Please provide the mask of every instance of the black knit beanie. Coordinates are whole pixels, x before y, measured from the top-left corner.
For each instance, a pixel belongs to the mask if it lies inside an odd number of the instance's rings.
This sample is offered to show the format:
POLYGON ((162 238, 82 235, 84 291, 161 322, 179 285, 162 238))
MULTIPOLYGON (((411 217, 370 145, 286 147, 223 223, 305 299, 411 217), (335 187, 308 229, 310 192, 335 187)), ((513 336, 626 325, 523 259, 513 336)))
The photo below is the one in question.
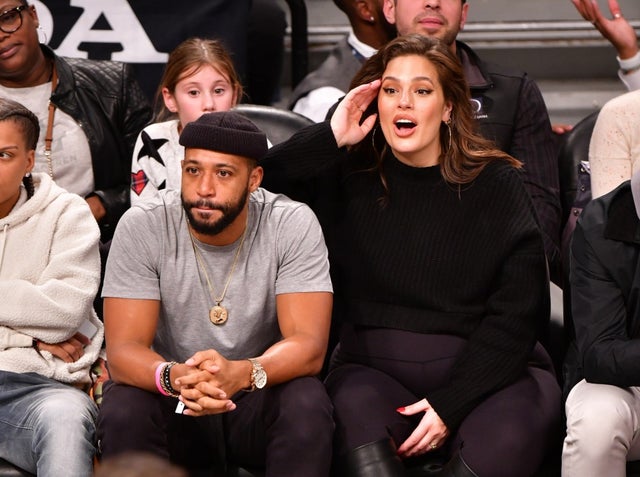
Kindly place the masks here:
POLYGON ((259 161, 266 153, 268 149, 266 135, 251 121, 239 113, 231 111, 204 113, 199 119, 186 125, 180 134, 179 143, 186 148, 192 148, 203 149, 241 156, 259 161))

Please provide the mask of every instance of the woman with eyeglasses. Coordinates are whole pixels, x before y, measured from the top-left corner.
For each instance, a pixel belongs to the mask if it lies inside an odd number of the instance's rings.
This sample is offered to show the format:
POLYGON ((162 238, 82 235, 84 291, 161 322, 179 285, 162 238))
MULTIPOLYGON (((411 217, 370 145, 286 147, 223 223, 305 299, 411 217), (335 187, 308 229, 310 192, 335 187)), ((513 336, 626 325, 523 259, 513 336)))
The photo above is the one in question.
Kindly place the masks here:
POLYGON ((0 6, 0 95, 20 102, 37 115, 43 133, 39 139, 36 151, 34 171, 47 173, 56 184, 85 198, 101 228, 102 241, 108 241, 119 218, 129 205, 129 182, 130 162, 136 137, 151 118, 151 109, 130 68, 122 63, 75 58, 61 58, 44 44, 40 44, 38 35, 39 21, 35 6, 27 4, 26 0, 5 0, 0 6))

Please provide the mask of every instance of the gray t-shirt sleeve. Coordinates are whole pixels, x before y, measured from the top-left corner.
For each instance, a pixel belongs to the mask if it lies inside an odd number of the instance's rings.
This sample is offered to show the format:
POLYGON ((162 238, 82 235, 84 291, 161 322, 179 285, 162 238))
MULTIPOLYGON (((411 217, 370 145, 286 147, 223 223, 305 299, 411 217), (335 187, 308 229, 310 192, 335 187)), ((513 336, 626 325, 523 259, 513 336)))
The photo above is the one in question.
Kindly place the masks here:
POLYGON ((301 203, 297 207, 293 207, 290 213, 283 217, 278 226, 276 245, 280 259, 276 282, 276 294, 307 292, 333 292, 329 271, 328 253, 320 225, 315 215, 309 207, 301 203))
POLYGON ((160 300, 158 262, 161 252, 157 233, 153 232, 163 225, 153 223, 152 216, 146 210, 136 207, 132 207, 123 215, 118 224, 110 247, 102 293, 102 297, 110 297, 160 300))

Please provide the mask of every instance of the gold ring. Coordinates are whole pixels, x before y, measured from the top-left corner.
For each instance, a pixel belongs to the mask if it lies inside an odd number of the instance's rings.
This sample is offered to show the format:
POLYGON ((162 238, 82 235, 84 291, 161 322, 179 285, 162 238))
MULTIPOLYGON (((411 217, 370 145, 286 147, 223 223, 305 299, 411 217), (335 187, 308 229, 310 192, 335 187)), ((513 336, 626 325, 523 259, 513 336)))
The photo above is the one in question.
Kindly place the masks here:
POLYGON ((436 449, 437 447, 438 446, 434 443, 431 443, 430 446, 431 449, 436 449))

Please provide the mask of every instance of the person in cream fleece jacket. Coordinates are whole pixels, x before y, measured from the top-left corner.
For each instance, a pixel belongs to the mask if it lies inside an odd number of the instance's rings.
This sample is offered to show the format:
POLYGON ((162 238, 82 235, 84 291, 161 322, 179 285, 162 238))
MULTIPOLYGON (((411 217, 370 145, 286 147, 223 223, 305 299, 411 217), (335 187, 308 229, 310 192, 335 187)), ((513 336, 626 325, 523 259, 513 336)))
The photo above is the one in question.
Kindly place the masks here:
POLYGON ((85 200, 58 187, 46 174, 31 174, 34 162, 34 151, 39 131, 37 118, 19 103, 0 97, 0 457, 29 472, 42 476, 92 476, 97 408, 86 391, 91 384, 90 369, 100 354, 103 340, 103 327, 92 307, 100 281, 99 228, 85 200))

